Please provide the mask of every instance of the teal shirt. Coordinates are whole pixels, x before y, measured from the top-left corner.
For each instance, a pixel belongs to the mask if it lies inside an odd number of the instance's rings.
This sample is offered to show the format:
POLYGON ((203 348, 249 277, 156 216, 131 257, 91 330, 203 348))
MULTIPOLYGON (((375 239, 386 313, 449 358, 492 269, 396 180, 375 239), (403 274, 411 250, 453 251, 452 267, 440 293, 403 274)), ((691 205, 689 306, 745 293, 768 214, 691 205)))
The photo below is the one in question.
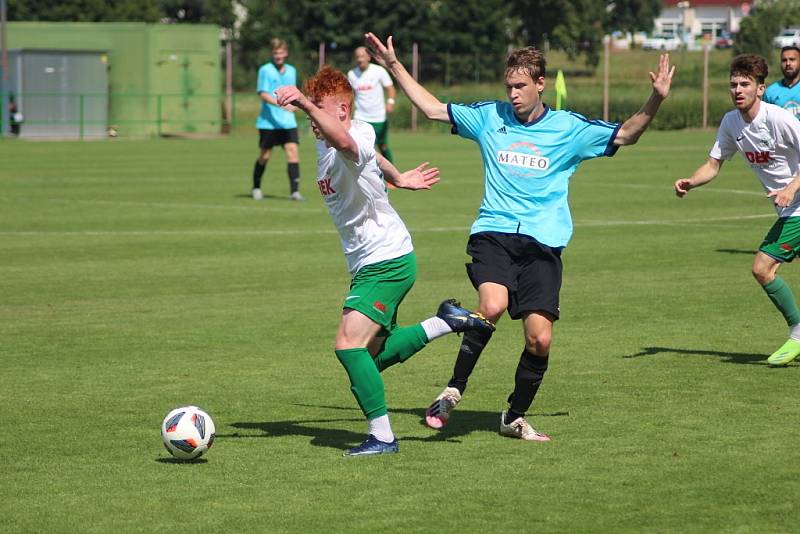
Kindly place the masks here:
POLYGON ((617 148, 613 143, 619 129, 619 124, 587 119, 577 113, 552 110, 546 106, 543 115, 531 122, 522 124, 516 116, 510 102, 490 101, 466 105, 448 104, 448 112, 454 133, 477 143, 482 156, 485 179, 485 190, 478 216, 471 229, 471 234, 487 231, 523 234, 534 238, 541 243, 554 248, 565 247, 571 237, 573 227, 567 197, 570 179, 581 161, 601 156, 612 156, 617 148))
MULTIPOLYGON (((292 65, 284 64, 284 73, 279 72, 273 63, 265 63, 258 71, 257 93, 266 92, 274 98, 274 93, 279 87, 288 86, 297 86, 296 70, 292 65)), ((297 128, 297 123, 294 114, 274 105, 269 104, 261 100, 261 111, 256 122, 256 128, 272 130, 297 128)))
POLYGON ((800 82, 791 87, 784 85, 784 80, 780 80, 768 86, 764 95, 763 101, 780 106, 792 112, 795 117, 800 119, 800 82))

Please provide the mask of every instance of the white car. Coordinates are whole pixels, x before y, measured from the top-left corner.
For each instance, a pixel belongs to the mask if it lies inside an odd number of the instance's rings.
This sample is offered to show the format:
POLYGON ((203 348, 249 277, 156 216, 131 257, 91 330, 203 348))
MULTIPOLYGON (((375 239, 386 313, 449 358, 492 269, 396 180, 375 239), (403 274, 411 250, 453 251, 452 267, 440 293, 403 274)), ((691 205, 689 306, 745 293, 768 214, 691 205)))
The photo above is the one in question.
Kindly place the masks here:
POLYGON ((643 49, 658 50, 669 51, 678 49, 682 44, 681 40, 676 36, 663 34, 656 34, 643 41, 642 46, 643 49))
POLYGON ((780 34, 773 39, 773 46, 776 48, 781 48, 787 46, 800 46, 800 28, 788 28, 783 30, 780 34))

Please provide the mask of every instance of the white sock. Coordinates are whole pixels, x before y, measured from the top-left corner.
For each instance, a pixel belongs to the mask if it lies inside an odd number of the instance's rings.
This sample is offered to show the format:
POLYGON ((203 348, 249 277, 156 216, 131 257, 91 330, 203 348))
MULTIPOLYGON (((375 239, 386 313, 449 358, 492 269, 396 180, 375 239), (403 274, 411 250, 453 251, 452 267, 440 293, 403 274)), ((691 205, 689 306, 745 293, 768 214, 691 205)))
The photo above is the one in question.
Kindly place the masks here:
POLYGON ((453 331, 445 321, 437 316, 424 320, 420 323, 426 334, 428 341, 431 341, 438 338, 453 332, 453 331))
POLYGON ((800 323, 790 327, 790 339, 797 341, 800 341, 800 323))
POLYGON ((388 415, 384 415, 368 421, 369 429, 369 433, 380 441, 387 443, 393 442, 395 438, 390 425, 388 415))

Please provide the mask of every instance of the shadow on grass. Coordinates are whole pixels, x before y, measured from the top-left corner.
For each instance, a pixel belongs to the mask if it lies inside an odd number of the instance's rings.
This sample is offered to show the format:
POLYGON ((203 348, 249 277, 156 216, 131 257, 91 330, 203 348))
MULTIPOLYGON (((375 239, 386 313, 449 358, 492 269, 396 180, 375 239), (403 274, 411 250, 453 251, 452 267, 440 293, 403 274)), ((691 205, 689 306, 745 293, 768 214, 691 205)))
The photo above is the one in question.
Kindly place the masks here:
POLYGON ((731 254, 739 254, 754 255, 758 252, 756 250, 746 249, 729 249, 726 248, 722 249, 716 249, 716 252, 731 254))
MULTIPOLYGON (((248 430, 259 430, 261 434, 245 433, 217 434, 217 438, 265 438, 285 436, 307 436, 311 438, 311 445, 339 449, 351 448, 365 439, 365 433, 333 428, 326 428, 318 425, 327 425, 331 423, 340 423, 365 422, 358 408, 337 406, 296 404, 296 406, 345 411, 358 415, 351 418, 333 418, 264 422, 237 422, 229 425, 235 429, 248 430)), ((498 428, 500 413, 496 412, 465 410, 458 410, 457 417, 444 429, 425 436, 417 435, 399 437, 401 441, 444 442, 460 443, 460 438, 477 431, 485 431, 496 432, 498 428)), ((419 424, 427 430, 423 420, 425 413, 425 408, 390 408, 390 415, 404 414, 418 418, 419 424)), ((553 413, 532 413, 531 417, 545 417, 568 416, 570 412, 557 412, 553 413)))
POLYGON ((626 359, 635 358, 646 356, 654 356, 664 354, 678 354, 698 356, 715 356, 720 358, 722 362, 727 363, 759 365, 766 365, 766 356, 762 354, 727 352, 707 350, 686 349, 671 347, 644 347, 640 352, 633 354, 621 356, 626 359))
MULTIPOLYGON (((263 193, 263 200, 282 200, 287 202, 295 202, 294 200, 290 199, 288 194, 284 196, 273 194, 263 193)), ((249 198, 247 199, 253 198, 251 194, 242 193, 234 195, 234 198, 249 198)))
POLYGON ((204 464, 209 461, 205 458, 197 458, 188 460, 170 457, 168 458, 161 457, 154 460, 157 462, 165 464, 182 465, 189 465, 204 464))

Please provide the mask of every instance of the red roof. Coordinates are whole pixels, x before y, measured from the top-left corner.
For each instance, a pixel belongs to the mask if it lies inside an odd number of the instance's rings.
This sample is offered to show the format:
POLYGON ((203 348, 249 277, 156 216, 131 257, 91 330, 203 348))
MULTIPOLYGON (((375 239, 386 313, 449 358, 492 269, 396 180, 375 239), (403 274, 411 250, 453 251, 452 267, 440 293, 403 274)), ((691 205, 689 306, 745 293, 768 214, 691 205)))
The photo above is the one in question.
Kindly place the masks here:
MULTIPOLYGON (((744 4, 750 4, 753 2, 749 2, 740 0, 690 0, 689 3, 691 8, 706 6, 724 6, 737 7, 744 4)), ((675 7, 682 0, 663 0, 664 5, 668 7, 675 7)))

